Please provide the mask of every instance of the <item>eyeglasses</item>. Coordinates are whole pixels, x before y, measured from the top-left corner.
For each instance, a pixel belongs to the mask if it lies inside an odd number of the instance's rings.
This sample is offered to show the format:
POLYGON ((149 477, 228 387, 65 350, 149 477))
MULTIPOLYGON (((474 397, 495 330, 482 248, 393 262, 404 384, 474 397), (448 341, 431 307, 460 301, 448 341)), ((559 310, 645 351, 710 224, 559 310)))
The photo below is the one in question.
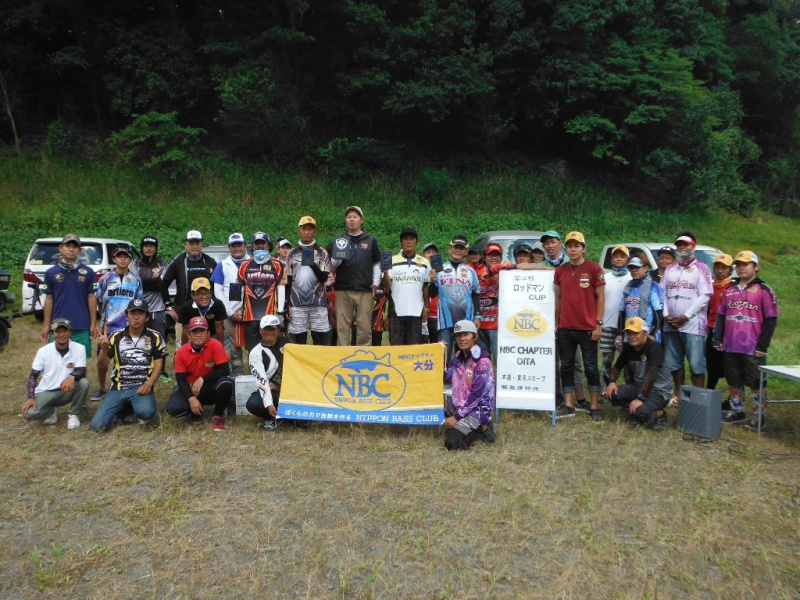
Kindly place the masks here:
POLYGON ((205 291, 199 290, 201 291, 197 291, 193 292, 194 295, 202 297, 206 297, 211 296, 211 292, 207 290, 205 291))

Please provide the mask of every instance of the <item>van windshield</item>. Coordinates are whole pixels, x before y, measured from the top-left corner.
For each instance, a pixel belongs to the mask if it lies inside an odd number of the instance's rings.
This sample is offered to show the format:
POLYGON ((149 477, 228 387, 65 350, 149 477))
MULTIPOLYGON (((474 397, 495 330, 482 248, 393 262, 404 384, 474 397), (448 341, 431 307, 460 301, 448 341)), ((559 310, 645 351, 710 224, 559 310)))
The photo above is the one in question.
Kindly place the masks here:
MULTIPOLYGON (((60 258, 59 246, 59 242, 37 242, 31 252, 29 263, 32 266, 43 265, 48 267, 57 264, 60 258)), ((79 263, 90 265, 98 265, 102 263, 103 255, 103 251, 100 243, 85 243, 81 248, 79 259, 79 263)))

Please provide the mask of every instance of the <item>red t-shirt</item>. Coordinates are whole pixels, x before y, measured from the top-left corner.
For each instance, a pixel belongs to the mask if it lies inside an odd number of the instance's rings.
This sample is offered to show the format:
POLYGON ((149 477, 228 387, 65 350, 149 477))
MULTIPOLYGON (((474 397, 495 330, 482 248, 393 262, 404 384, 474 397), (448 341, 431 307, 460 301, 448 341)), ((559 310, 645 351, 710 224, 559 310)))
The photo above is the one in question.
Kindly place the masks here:
POLYGON ((223 344, 214 338, 209 338, 200 351, 195 351, 190 343, 183 344, 178 350, 175 356, 175 373, 187 373, 187 380, 190 386, 200 377, 204 377, 213 371, 217 365, 227 363, 228 357, 223 344))
POLYGON ((581 265, 576 267, 567 262, 556 268, 553 283, 561 288, 561 295, 560 314, 558 328, 590 331, 596 328, 598 318, 596 288, 605 285, 604 272, 598 264, 586 258, 581 265))

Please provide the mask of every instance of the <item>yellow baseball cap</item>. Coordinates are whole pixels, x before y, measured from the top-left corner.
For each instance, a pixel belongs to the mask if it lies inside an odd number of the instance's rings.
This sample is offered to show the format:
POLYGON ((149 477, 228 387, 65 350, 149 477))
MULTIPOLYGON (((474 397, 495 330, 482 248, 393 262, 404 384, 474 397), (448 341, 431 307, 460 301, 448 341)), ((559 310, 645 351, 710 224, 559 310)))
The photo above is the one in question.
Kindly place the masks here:
POLYGON ((571 241, 575 241, 585 246, 585 240, 584 236, 581 232, 577 231, 570 231, 566 236, 564 240, 565 245, 571 241))
POLYGON ((192 280, 192 292, 196 292, 200 289, 211 289, 211 284, 207 278, 202 277, 192 280))
POLYGON ((627 319, 625 323, 625 330, 633 333, 637 333, 645 330, 646 329, 644 321, 639 317, 632 317, 627 319))
POLYGON ((309 225, 307 224, 313 225, 316 229, 317 225, 317 224, 314 218, 310 216, 303 216, 300 220, 298 224, 298 228, 304 225, 309 225))
POLYGON ((733 263, 733 259, 730 255, 722 253, 716 256, 713 262, 715 264, 719 263, 724 265, 728 267, 731 267, 733 263))
POLYGON ((759 264, 759 258, 754 252, 745 250, 738 253, 733 261, 735 263, 739 262, 742 263, 747 263, 751 262, 755 264, 759 264))
POLYGON ((616 245, 612 250, 612 255, 618 252, 622 252, 626 256, 630 256, 630 252, 627 246, 623 245, 616 245))

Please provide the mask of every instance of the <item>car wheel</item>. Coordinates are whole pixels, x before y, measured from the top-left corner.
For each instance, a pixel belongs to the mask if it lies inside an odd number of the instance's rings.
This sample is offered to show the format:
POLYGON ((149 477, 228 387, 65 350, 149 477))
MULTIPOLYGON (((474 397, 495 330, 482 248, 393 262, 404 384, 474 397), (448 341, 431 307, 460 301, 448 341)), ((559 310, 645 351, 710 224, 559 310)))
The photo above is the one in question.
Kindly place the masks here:
POLYGON ((0 312, 4 311, 6 308, 6 299, 5 294, 1 293, 0 294, 0 312))
POLYGON ((36 310, 34 314, 35 319, 39 322, 43 322, 44 318, 44 314, 43 310, 36 310))

